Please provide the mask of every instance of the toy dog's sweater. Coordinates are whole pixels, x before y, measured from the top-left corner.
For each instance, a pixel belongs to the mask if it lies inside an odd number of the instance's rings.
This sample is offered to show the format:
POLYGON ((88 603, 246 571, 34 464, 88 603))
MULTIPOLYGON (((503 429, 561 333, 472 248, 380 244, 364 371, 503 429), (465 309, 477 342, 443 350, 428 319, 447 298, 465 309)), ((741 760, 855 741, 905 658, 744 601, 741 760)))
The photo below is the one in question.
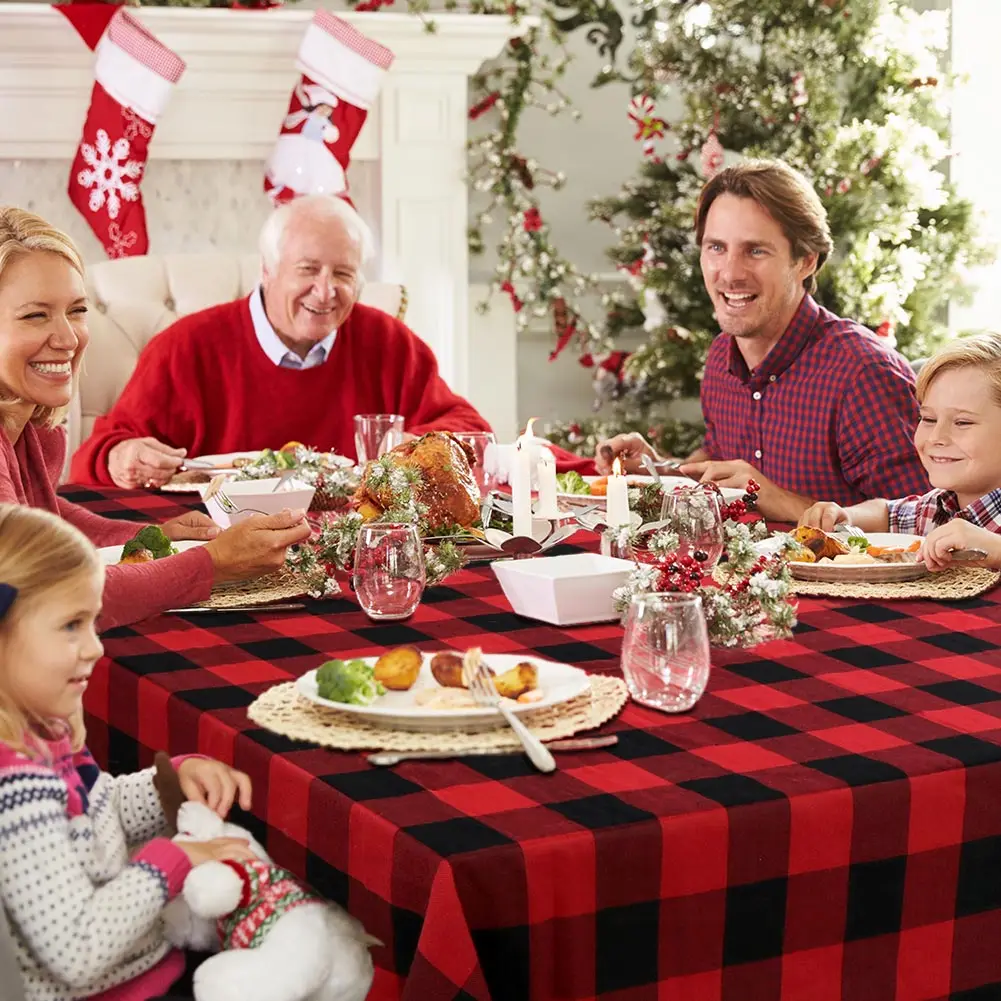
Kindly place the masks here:
POLYGON ((274 923, 288 911, 302 904, 322 902, 322 898, 302 886, 291 873, 267 861, 258 860, 241 862, 226 859, 225 863, 239 876, 243 884, 242 896, 238 908, 217 922, 222 949, 257 948, 274 923))

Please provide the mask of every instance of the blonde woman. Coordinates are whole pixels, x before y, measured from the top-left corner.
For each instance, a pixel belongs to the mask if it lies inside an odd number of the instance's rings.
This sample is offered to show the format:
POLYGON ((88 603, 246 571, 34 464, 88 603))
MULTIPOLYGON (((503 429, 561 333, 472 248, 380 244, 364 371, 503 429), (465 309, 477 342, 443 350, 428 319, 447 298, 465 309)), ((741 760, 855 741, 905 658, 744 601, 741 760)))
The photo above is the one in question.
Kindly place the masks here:
MULTIPOLYGON (((61 424, 89 338, 86 320, 88 306, 81 259, 71 240, 38 216, 17 208, 0 208, 0 501, 43 508, 69 521, 97 546, 119 545, 132 537, 141 526, 100 517, 58 496, 55 489, 65 456, 66 436, 61 424)), ((194 512, 165 523, 162 527, 171 540, 206 539, 206 545, 153 563, 110 567, 105 580, 101 629, 133 622, 165 609, 207 598, 214 582, 245 579, 271 572, 281 566, 288 546, 304 540, 310 532, 302 510, 268 517, 257 515, 220 534, 207 517, 194 512)))
MULTIPOLYGON (((102 604, 103 570, 98 555, 80 532, 50 513, 17 506, 0 505, 0 746, 2 857, 0 868, 0 908, 9 917, 19 969, 27 1000, 72 1001, 83 998, 122 1001, 145 1001, 170 989, 184 971, 185 958, 166 943, 160 918, 164 906, 178 894, 191 867, 210 860, 254 858, 247 841, 235 838, 179 843, 169 840, 151 769, 114 777, 100 770, 83 743, 82 697, 102 648, 94 627, 102 604)), ((175 761, 185 794, 225 815, 236 800, 246 809, 252 805, 249 777, 209 758, 189 757, 175 761)))

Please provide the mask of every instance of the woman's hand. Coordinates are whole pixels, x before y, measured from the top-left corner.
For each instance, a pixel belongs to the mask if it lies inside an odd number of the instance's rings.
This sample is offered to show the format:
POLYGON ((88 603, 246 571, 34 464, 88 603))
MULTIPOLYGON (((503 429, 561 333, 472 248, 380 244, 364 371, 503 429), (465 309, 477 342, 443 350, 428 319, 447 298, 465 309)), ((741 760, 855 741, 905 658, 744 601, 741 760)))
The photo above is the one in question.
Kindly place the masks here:
POLYGON ((252 788, 249 776, 214 759, 191 757, 183 760, 177 770, 181 789, 187 799, 206 805, 224 820, 238 795, 240 807, 247 811, 251 808, 252 788))
POLYGON ((172 541, 193 540, 203 540, 207 541, 215 538, 221 533, 221 529, 204 512, 191 511, 164 522, 160 526, 166 536, 172 541))
POLYGON ((963 561, 962 566, 982 566, 1001 567, 1001 537, 982 528, 973 525, 963 519, 955 518, 946 524, 935 528, 924 540, 918 555, 918 561, 924 561, 930 571, 936 572, 948 569, 956 565, 952 559, 952 550, 975 549, 984 550, 987 554, 987 558, 980 561, 963 561))
POLYGON ((246 839, 235 837, 222 837, 206 841, 192 841, 176 840, 172 842, 187 855, 193 867, 206 862, 230 860, 235 861, 252 861, 257 858, 246 839))
POLYGON ((312 534, 303 510, 286 511, 273 515, 253 515, 224 531, 204 546, 214 564, 216 582, 250 579, 271 573, 283 567, 288 547, 304 541, 312 534))
POLYGON ((850 516, 844 508, 833 502, 819 502, 810 506, 802 515, 799 520, 799 525, 820 529, 826 532, 833 532, 837 525, 850 523, 850 516))
POLYGON ((618 435, 599 443, 594 457, 597 470, 600 475, 608 475, 612 473, 614 459, 619 458, 623 473, 635 474, 645 472, 641 458, 645 454, 658 461, 656 452, 643 436, 635 432, 618 435))

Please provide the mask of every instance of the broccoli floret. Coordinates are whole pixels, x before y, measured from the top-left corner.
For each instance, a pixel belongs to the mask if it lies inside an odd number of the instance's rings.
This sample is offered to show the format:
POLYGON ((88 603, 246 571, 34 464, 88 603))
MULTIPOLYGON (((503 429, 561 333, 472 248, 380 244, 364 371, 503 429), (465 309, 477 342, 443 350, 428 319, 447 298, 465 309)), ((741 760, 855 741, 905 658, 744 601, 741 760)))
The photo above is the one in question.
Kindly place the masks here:
POLYGON ((374 679, 374 667, 359 659, 348 661, 332 660, 325 663, 318 669, 316 678, 320 697, 330 701, 358 705, 368 705, 378 696, 386 693, 383 685, 374 679))
POLYGON ((580 474, 574 470, 569 472, 557 475, 557 482, 559 491, 565 494, 582 495, 590 495, 590 487, 580 474))
POLYGON ((139 550, 144 549, 149 551, 156 560, 175 554, 177 551, 160 527, 151 525, 143 528, 130 540, 124 544, 122 556, 126 557, 139 550))
POLYGON ((850 536, 847 541, 849 548, 861 553, 865 553, 869 547, 870 544, 868 538, 861 536, 850 536))

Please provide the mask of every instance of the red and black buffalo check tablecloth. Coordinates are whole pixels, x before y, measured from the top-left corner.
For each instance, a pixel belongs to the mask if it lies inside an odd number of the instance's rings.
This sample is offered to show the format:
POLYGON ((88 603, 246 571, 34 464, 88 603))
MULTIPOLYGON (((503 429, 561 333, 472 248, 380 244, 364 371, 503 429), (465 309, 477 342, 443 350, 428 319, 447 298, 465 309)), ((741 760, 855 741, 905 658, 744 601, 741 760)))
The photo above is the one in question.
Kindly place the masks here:
MULTIPOLYGON (((300 614, 163 616, 106 634, 106 658, 88 693, 90 739, 99 759, 120 771, 147 763, 155 749, 212 754, 249 772, 255 784, 252 828, 277 860, 347 907, 382 941, 371 999, 537 1001, 899 1001, 1001 999, 1001 593, 952 605, 803 600, 796 637, 748 651, 716 652, 709 690, 691 714, 674 717, 631 705, 606 728, 620 737, 614 749, 558 756, 559 771, 543 777, 518 756, 408 763, 389 770, 370 767, 361 755, 300 745, 249 724, 244 710, 257 694, 334 656, 370 654, 394 644, 536 654, 602 672, 617 672, 621 632, 615 624, 560 630, 513 615, 488 568, 473 568, 430 593, 408 624, 373 625, 349 597, 317 604, 300 614)), ((67 493, 106 515, 162 518, 177 512, 173 501, 158 495, 67 493)))

